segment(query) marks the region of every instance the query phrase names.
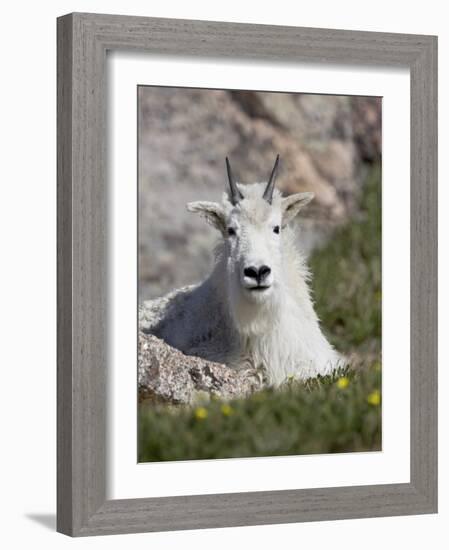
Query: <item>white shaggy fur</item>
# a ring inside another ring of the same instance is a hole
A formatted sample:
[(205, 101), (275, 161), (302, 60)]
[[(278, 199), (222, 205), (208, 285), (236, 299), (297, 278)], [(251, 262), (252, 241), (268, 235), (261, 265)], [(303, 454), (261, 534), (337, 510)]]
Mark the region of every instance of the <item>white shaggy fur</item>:
[[(344, 363), (343, 359), (331, 346), (322, 333), (313, 307), (308, 284), (310, 276), (303, 257), (295, 244), (296, 238), (289, 224), (302, 207), (314, 197), (311, 193), (301, 193), (284, 198), (276, 189), (271, 204), (262, 198), (266, 184), (237, 185), (244, 198), (234, 206), (225, 194), (221, 203), (199, 202), (188, 204), (188, 210), (202, 214), (223, 235), (216, 248), (214, 269), (208, 278), (199, 284), (177, 290), (162, 298), (145, 303), (141, 311), (140, 325), (143, 329), (154, 334), (186, 354), (224, 363), (237, 368), (249, 364), (264, 371), (269, 384), (277, 386), (290, 376), (303, 379), (321, 374), (327, 374)], [(255, 282), (244, 274), (245, 267), (268, 265), (272, 271), (264, 281), (264, 287), (255, 289)]]

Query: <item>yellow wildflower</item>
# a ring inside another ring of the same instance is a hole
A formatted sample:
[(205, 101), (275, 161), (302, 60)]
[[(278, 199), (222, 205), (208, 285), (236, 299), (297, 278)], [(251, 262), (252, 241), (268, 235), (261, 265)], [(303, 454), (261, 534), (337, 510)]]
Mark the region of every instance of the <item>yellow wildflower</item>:
[(375, 390), (369, 394), (367, 398), (367, 400), (370, 405), (377, 406), (380, 404), (381, 397), (380, 392), (379, 390)]
[(337, 380), (337, 386), (339, 389), (343, 389), (347, 388), (349, 384), (349, 380), (347, 377), (343, 376)]
[(208, 414), (208, 412), (206, 408), (202, 407), (199, 407), (195, 409), (194, 415), (197, 420), (203, 420), (207, 418)]
[(221, 411), (224, 416), (231, 416), (234, 412), (233, 408), (228, 404), (223, 404), (221, 407)]

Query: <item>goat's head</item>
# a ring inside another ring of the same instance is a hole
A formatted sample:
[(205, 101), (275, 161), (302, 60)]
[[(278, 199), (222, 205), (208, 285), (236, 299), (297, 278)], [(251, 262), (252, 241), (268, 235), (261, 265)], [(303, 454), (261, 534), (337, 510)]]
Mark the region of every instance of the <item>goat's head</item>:
[(209, 202), (192, 202), (187, 205), (188, 211), (201, 213), (206, 220), (221, 232), (224, 240), (224, 252), (231, 299), (244, 299), (259, 303), (266, 301), (283, 281), (282, 242), (282, 232), (296, 215), (313, 197), (313, 193), (298, 193), (284, 198), (274, 187), (279, 161), (278, 155), (268, 182), (242, 185), (235, 182), (228, 158), (226, 162), (229, 184), (229, 193), (225, 194), (221, 203)]

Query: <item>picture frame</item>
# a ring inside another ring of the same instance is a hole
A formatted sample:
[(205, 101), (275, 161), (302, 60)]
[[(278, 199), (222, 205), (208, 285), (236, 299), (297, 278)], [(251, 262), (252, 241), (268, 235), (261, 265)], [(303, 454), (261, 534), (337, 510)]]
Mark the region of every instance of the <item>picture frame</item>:
[[(136, 17), (75, 13), (58, 18), (58, 128), (58, 280), (57, 531), (74, 536), (224, 527), (430, 513), (437, 512), (437, 37), (429, 36)], [(106, 482), (106, 392), (108, 360), (107, 332), (108, 270), (108, 209), (106, 143), (106, 52), (115, 50), (234, 59), (252, 59), (409, 67), (411, 87), (411, 213), (411, 340), (410, 483), (148, 498), (108, 500)]]

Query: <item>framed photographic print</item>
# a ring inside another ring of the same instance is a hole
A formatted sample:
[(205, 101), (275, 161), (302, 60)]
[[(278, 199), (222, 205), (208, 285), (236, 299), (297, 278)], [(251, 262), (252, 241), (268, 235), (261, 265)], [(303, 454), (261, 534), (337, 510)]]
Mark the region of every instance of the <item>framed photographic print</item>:
[(429, 513), (437, 511), (437, 215), (437, 37), (71, 13), (58, 19), (58, 531), (75, 536)]

